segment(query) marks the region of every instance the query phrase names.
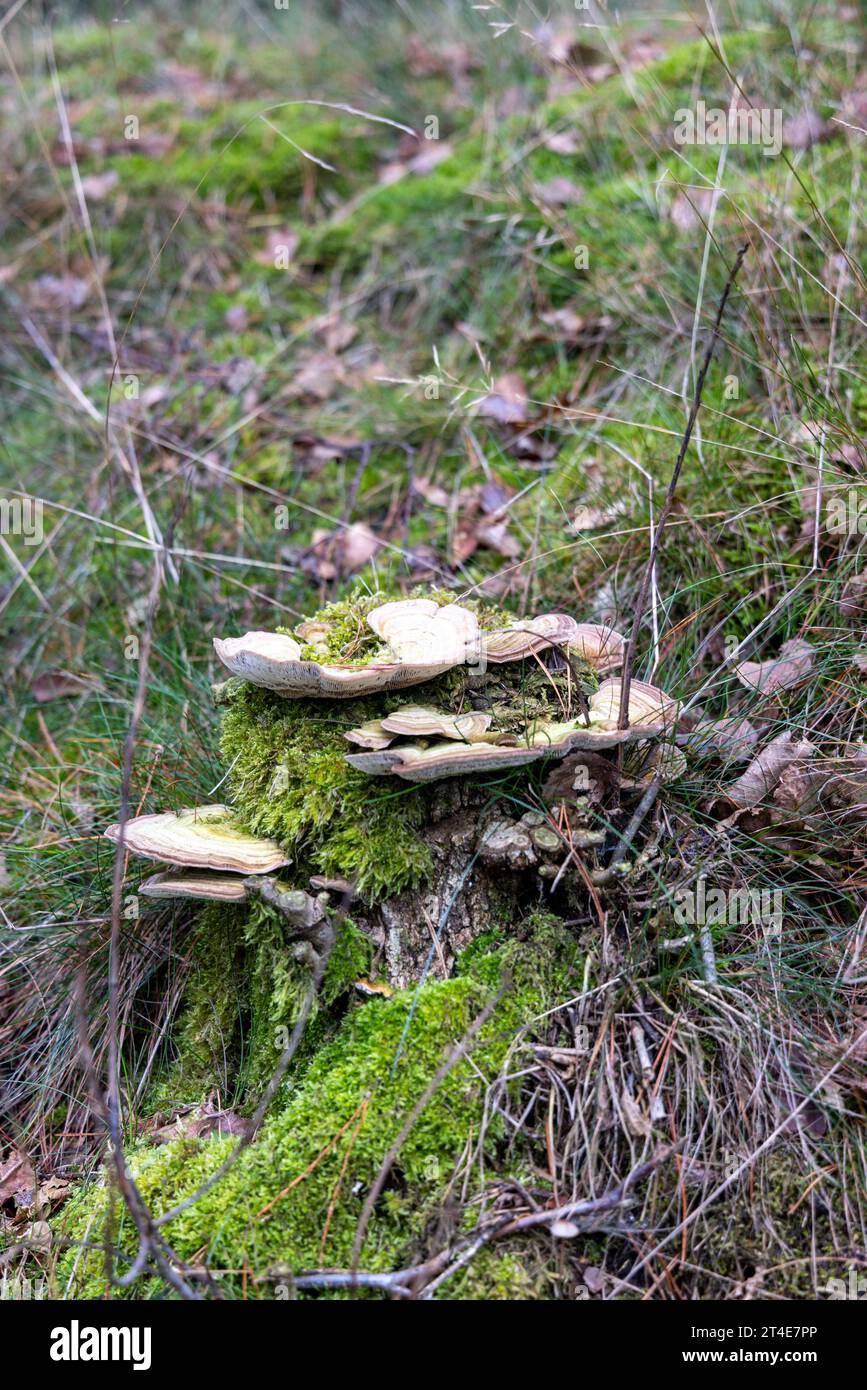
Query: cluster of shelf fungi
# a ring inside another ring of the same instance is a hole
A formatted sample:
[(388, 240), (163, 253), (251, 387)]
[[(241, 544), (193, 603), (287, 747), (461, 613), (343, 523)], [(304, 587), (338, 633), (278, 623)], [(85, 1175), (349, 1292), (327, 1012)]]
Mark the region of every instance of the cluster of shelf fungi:
[[(447, 973), (455, 956), (481, 929), (504, 885), (503, 869), (534, 872), (556, 882), (576, 849), (597, 846), (605, 836), (593, 823), (590, 803), (623, 777), (606, 753), (629, 744), (651, 749), (675, 727), (677, 703), (656, 686), (630, 681), (626, 727), (620, 727), (621, 680), (613, 674), (622, 664), (626, 642), (613, 628), (554, 613), (511, 622), (507, 627), (484, 632), (474, 612), (460, 604), (411, 599), (382, 604), (367, 615), (366, 625), (379, 641), (365, 658), (341, 661), (329, 656), (324, 624), (314, 619), (296, 629), (299, 640), (283, 633), (257, 632), (215, 642), (216, 653), (231, 675), (290, 699), (344, 700), (377, 695), (382, 700), (382, 716), (345, 730), (347, 762), (365, 776), (444, 784), (425, 833), (436, 866), (432, 882), (425, 891), (398, 895), (369, 910), (359, 906), (390, 988), (403, 988), (419, 975), (419, 962), (429, 953), (432, 930), (438, 937), (439, 968)], [(336, 897), (350, 904), (354, 887), (348, 880), (309, 879), (313, 893), (283, 880), (291, 859), (277, 842), (249, 833), (229, 806), (218, 804), (139, 816), (110, 827), (105, 834), (125, 850), (165, 866), (140, 884), (143, 896), (237, 903), (260, 897), (281, 914), (291, 935), (307, 942), (313, 954), (328, 932), (329, 909)], [(471, 708), (455, 713), (419, 699), (402, 703), (393, 693), (420, 687), (460, 665), (472, 675), (514, 662), (536, 661), (547, 651), (569, 678), (573, 659), (601, 677), (595, 693), (557, 709), (557, 718), (529, 718), (523, 727), (501, 730), (490, 712)], [(479, 810), (486, 800), (465, 781), (466, 774), (504, 770), (544, 760), (553, 764), (547, 782), (551, 805), (511, 817)], [(562, 820), (567, 804), (573, 812), (565, 835)], [(370, 992), (369, 981), (360, 981), (360, 992)], [(441, 920), (448, 904), (448, 928)]]

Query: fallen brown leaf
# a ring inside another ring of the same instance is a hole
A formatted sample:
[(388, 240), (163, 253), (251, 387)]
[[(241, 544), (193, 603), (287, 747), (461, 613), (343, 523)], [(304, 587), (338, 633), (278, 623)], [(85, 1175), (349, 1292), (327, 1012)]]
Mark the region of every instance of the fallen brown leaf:
[(344, 364), (333, 352), (310, 352), (301, 362), (293, 383), (295, 393), (322, 401), (329, 399), (336, 387), (345, 381), (345, 371)]
[(506, 559), (517, 559), (522, 554), (522, 546), (518, 539), (508, 531), (508, 520), (480, 522), (475, 530), (479, 544), (498, 553)]
[(748, 688), (757, 690), (764, 694), (770, 694), (778, 690), (787, 689), (797, 684), (807, 676), (812, 668), (815, 652), (811, 644), (796, 637), (782, 644), (778, 657), (759, 662), (742, 662), (735, 668), (739, 681)]
[(543, 143), (545, 148), (554, 153), (566, 156), (577, 154), (582, 148), (581, 141), (575, 132), (566, 131), (564, 132), (555, 132), (547, 136)]
[(80, 309), (89, 297), (90, 286), (87, 280), (75, 275), (58, 276), (43, 273), (26, 289), (25, 296), (29, 305), (38, 310)]
[(383, 166), (379, 178), (381, 183), (387, 185), (393, 184), (406, 175), (423, 175), (430, 172), (453, 154), (453, 147), (447, 140), (421, 142), (417, 153), (407, 160), (392, 161)]
[(675, 227), (682, 232), (691, 232), (706, 223), (713, 205), (715, 190), (707, 187), (690, 187), (686, 189), (679, 189), (672, 201), (669, 216)]
[(328, 580), (360, 570), (370, 561), (381, 547), (381, 542), (367, 524), (358, 522), (336, 531), (318, 530), (314, 532), (309, 558), (312, 563), (311, 567), (320, 579)]
[(565, 176), (556, 176), (543, 183), (538, 183), (533, 186), (533, 197), (544, 204), (557, 207), (574, 205), (581, 201), (584, 195), (583, 189)]
[(412, 491), (420, 496), (431, 505), (444, 508), (449, 505), (450, 498), (448, 492), (443, 488), (429, 479), (413, 477), (412, 482)]
[(104, 173), (87, 175), (81, 179), (82, 191), (87, 201), (102, 201), (116, 187), (119, 181), (119, 176), (116, 170), (109, 170)]
[(578, 348), (586, 349), (599, 346), (610, 337), (614, 327), (614, 319), (607, 315), (585, 316), (577, 311), (569, 304), (542, 314), (539, 321), (547, 331), (536, 330), (533, 334), (534, 338), (559, 342)]
[(252, 1121), (231, 1110), (222, 1110), (215, 1107), (211, 1097), (200, 1106), (184, 1107), (174, 1113), (169, 1122), (147, 1132), (149, 1140), (155, 1144), (168, 1143), (180, 1138), (193, 1139), (207, 1138), (216, 1135), (230, 1135), (241, 1138), (249, 1134)]
[(476, 402), (473, 411), (481, 417), (493, 420), (499, 423), (512, 424), (522, 423), (529, 418), (528, 394), (523, 380), (517, 373), (509, 373), (495, 380), (491, 391)]
[(584, 506), (577, 509), (570, 521), (570, 528), (577, 533), (596, 530), (612, 522), (620, 513), (622, 508), (618, 506), (601, 507), (597, 506)]
[(844, 617), (851, 620), (856, 619), (867, 609), (867, 570), (862, 573), (852, 576), (845, 584), (838, 602), (841, 613)]
[(830, 136), (834, 129), (813, 110), (807, 110), (783, 122), (783, 143), (791, 148), (805, 150)]
[(801, 740), (786, 731), (775, 738), (754, 758), (740, 778), (724, 790), (726, 797), (738, 807), (753, 808), (770, 792), (777, 786), (786, 767), (796, 761), (809, 759), (816, 751), (814, 745), (805, 740)]
[(27, 1155), (14, 1147), (0, 1165), (0, 1203), (12, 1201), (16, 1207), (29, 1207), (33, 1205), (36, 1189), (36, 1179), (33, 1167)]
[(86, 682), (80, 677), (62, 670), (51, 670), (42, 673), (34, 678), (31, 684), (31, 692), (38, 703), (42, 704), (81, 693), (86, 686)]
[(442, 75), (454, 78), (463, 76), (481, 66), (481, 58), (468, 44), (458, 43), (446, 44), (434, 49), (419, 35), (413, 34), (408, 40), (406, 50), (408, 68), (412, 75), (423, 77)]
[(735, 716), (713, 720), (702, 720), (691, 730), (687, 741), (689, 745), (699, 750), (710, 749), (724, 755), (730, 761), (747, 760), (758, 740), (758, 732), (748, 719)]

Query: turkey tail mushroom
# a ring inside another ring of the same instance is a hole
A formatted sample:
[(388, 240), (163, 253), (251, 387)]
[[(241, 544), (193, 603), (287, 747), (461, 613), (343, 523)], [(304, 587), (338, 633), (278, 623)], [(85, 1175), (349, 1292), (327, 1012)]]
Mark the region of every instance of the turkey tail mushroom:
[[(224, 805), (216, 804), (173, 812), (145, 815), (129, 819), (123, 826), (123, 842), (126, 849), (141, 857), (185, 868), (206, 869), (250, 875), (267, 874), (292, 862), (275, 841), (258, 837), (243, 829), (230, 809)], [(116, 844), (120, 838), (122, 826), (115, 824), (106, 829), (105, 836)]]

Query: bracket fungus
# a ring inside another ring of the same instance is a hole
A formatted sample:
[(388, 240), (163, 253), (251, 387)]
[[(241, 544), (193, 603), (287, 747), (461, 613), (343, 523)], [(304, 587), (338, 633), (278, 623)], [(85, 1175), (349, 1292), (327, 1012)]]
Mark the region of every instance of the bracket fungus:
[[(548, 613), (488, 631), (482, 630), (475, 611), (458, 603), (416, 598), (383, 603), (372, 609), (359, 624), (366, 640), (371, 632), (381, 640), (378, 647), (360, 641), (358, 632), (337, 655), (331, 649), (332, 626), (326, 617), (317, 617), (299, 625), (293, 635), (253, 630), (238, 638), (215, 639), (214, 646), (221, 663), (233, 674), (289, 698), (349, 698), (421, 684), (464, 664), (482, 670), (487, 662), (498, 664), (524, 659), (554, 645), (575, 654), (602, 675), (622, 664), (625, 643), (622, 635), (601, 624), (580, 624), (566, 614)], [(363, 645), (363, 655), (353, 655)]]
[[(580, 623), (566, 613), (543, 613), (523, 619), (482, 601), (456, 602), (448, 592), (429, 591), (429, 595), (380, 603), (380, 595), (358, 595), (330, 604), (288, 632), (256, 632), (215, 642), (216, 653), (233, 678), (219, 686), (219, 698), (229, 706), (224, 721), (224, 749), (230, 752), (239, 815), (220, 805), (130, 819), (123, 830), (124, 847), (171, 870), (153, 874), (140, 888), (145, 897), (241, 902), (260, 896), (294, 925), (298, 912), (292, 889), (269, 876), (293, 860), (304, 875), (317, 868), (327, 882), (362, 883), (380, 895), (421, 879), (429, 862), (428, 846), (413, 834), (424, 816), (424, 799), (397, 804), (384, 788), (368, 790), (354, 772), (421, 783), (476, 773), (497, 772), (586, 750), (587, 755), (666, 736), (672, 728), (678, 705), (660, 690), (637, 681), (631, 682), (627, 728), (618, 728), (622, 682), (607, 675), (624, 663), (625, 639), (605, 623)], [(388, 699), (393, 693), (428, 682), (422, 698)], [(241, 816), (277, 836), (267, 840), (244, 831)], [(339, 705), (314, 707), (314, 701), (347, 702), (343, 721)], [(275, 763), (288, 774), (286, 784), (272, 777)], [(117, 843), (119, 825), (105, 832)], [(269, 797), (265, 815), (257, 798)], [(544, 849), (532, 838), (534, 855)]]
[[(303, 660), (301, 643), (285, 634), (252, 631), (240, 638), (215, 639), (214, 646), (220, 661), (235, 675), (288, 697), (327, 698), (352, 698), (386, 689), (398, 689), (428, 681), (465, 662), (478, 662), (481, 651), (481, 636), (475, 614), (457, 603), (442, 606), (430, 599), (412, 599), (381, 604), (367, 615), (367, 625), (381, 640), (381, 648), (363, 660)], [(326, 653), (327, 623), (316, 623), (314, 648)], [(310, 623), (298, 630), (303, 638), (314, 636)]]
[(471, 711), (462, 714), (452, 715), (432, 707), (412, 705), (401, 708), (380, 721), (383, 730), (393, 735), (424, 736), (438, 735), (448, 739), (468, 741), (486, 732), (492, 721), (493, 715), (479, 711)]
[[(475, 772), (499, 770), (547, 758), (560, 758), (577, 749), (598, 750), (647, 739), (662, 737), (673, 728), (678, 704), (658, 688), (641, 682), (631, 682), (629, 698), (629, 726), (623, 730), (617, 727), (622, 686), (620, 679), (608, 679), (590, 699), (587, 716), (561, 722), (546, 720), (529, 721), (519, 734), (490, 729), (490, 720), (476, 730), (468, 727), (458, 743), (453, 736), (436, 738), (431, 742), (392, 743), (345, 756), (348, 764), (369, 775), (395, 775), (409, 781), (420, 782)], [(379, 722), (379, 728), (418, 739), (426, 732), (441, 736), (443, 724), (455, 722), (455, 717), (441, 711), (439, 728), (433, 711), (423, 707), (408, 707), (417, 711), (415, 728), (406, 710), (395, 712)], [(358, 744), (359, 729), (345, 735)]]
[(375, 750), (386, 748), (393, 740), (393, 735), (384, 731), (382, 721), (378, 719), (372, 719), (357, 727), (345, 733), (344, 737), (349, 741), (364, 749)]
[(552, 646), (558, 646), (581, 657), (600, 674), (616, 668), (622, 664), (625, 647), (625, 639), (613, 629), (601, 624), (580, 624), (566, 614), (551, 613), (541, 615), (488, 634), (484, 640), (484, 653), (487, 660), (498, 664), (530, 656)]
[[(123, 839), (125, 848), (141, 857), (184, 868), (205, 869), (249, 875), (266, 874), (291, 862), (276, 842), (253, 835), (242, 828), (231, 810), (223, 804), (214, 805), (135, 817), (125, 822)], [(116, 844), (120, 838), (121, 825), (115, 823), (103, 833)]]
[(244, 902), (248, 896), (243, 879), (236, 874), (202, 870), (175, 873), (168, 871), (159, 872), (142, 881), (138, 890), (144, 896), (156, 899), (174, 899), (181, 898), (227, 902)]
[[(672, 730), (677, 719), (678, 705), (675, 700), (657, 687), (633, 679), (630, 683), (628, 703), (628, 721), (630, 726), (651, 727), (663, 732)], [(590, 701), (590, 720), (602, 728), (616, 727), (619, 719), (622, 690), (621, 679), (608, 679), (602, 682)]]

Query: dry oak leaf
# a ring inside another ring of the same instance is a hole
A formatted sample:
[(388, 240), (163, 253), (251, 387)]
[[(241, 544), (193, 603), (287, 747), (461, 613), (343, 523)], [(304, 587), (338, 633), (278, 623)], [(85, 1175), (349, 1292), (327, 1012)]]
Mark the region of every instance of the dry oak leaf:
[(586, 316), (578, 312), (573, 306), (568, 304), (544, 313), (540, 317), (540, 321), (548, 331), (535, 331), (533, 336), (544, 341), (555, 341), (579, 349), (586, 349), (599, 346), (610, 336), (614, 325), (614, 320), (610, 315)]
[(13, 1147), (0, 1165), (0, 1203), (13, 1201), (17, 1207), (28, 1207), (33, 1204), (36, 1188), (36, 1178), (30, 1159), (21, 1151)]
[(805, 110), (798, 115), (785, 120), (783, 124), (783, 143), (790, 148), (805, 150), (835, 133), (833, 127), (813, 110)]
[(87, 280), (75, 275), (57, 276), (43, 273), (26, 289), (25, 296), (31, 308), (42, 310), (80, 309), (90, 295), (90, 285)]
[(506, 559), (517, 559), (522, 553), (523, 547), (518, 539), (508, 531), (508, 520), (481, 522), (476, 528), (476, 536), (479, 544), (498, 553)]
[(159, 1145), (181, 1138), (188, 1139), (200, 1139), (226, 1135), (243, 1138), (250, 1134), (252, 1119), (240, 1116), (234, 1111), (216, 1109), (210, 1098), (202, 1105), (189, 1110), (180, 1112), (166, 1125), (152, 1131), (149, 1137), (152, 1143)]
[(759, 662), (750, 661), (741, 663), (735, 668), (739, 681), (748, 688), (767, 694), (794, 686), (807, 676), (812, 668), (815, 652), (811, 644), (798, 637), (783, 643), (778, 657)]
[(346, 574), (353, 573), (361, 569), (371, 560), (381, 547), (381, 543), (369, 526), (359, 521), (337, 531), (318, 530), (314, 531), (311, 549), (313, 568), (320, 579), (334, 579), (339, 573)]
[(577, 533), (588, 531), (598, 530), (612, 522), (624, 510), (621, 504), (606, 507), (592, 506), (583, 506), (578, 508), (570, 520), (570, 528)]
[(411, 481), (411, 491), (420, 496), (431, 505), (444, 508), (449, 507), (450, 495), (443, 487), (429, 479), (414, 477)]
[(758, 740), (758, 732), (748, 719), (734, 716), (699, 721), (689, 732), (685, 741), (687, 746), (699, 750), (711, 750), (726, 757), (730, 761), (745, 761), (751, 754)]
[(620, 1103), (627, 1132), (638, 1138), (645, 1138), (649, 1136), (652, 1130), (652, 1123), (629, 1092), (624, 1088), (620, 1098)]
[(453, 154), (453, 148), (448, 141), (441, 140), (427, 142), (420, 146), (417, 153), (407, 160), (398, 160), (390, 162), (383, 167), (379, 176), (380, 183), (387, 185), (393, 184), (408, 174), (425, 175), (429, 173)]
[(548, 181), (534, 185), (533, 193), (536, 199), (545, 204), (558, 207), (565, 206), (570, 206), (580, 202), (584, 195), (582, 188), (565, 176), (555, 176)]
[(712, 208), (715, 192), (714, 188), (698, 187), (678, 190), (672, 202), (669, 216), (674, 225), (680, 232), (692, 232), (707, 222)]
[(86, 687), (86, 682), (80, 677), (62, 670), (50, 670), (41, 673), (34, 678), (31, 684), (31, 691), (38, 704), (42, 704), (81, 693)]
[(328, 351), (310, 352), (304, 359), (295, 375), (293, 382), (294, 393), (321, 401), (327, 400), (338, 385), (342, 384), (345, 379), (345, 370), (343, 362), (335, 354)]
[(736, 806), (748, 808), (754, 807), (777, 786), (786, 768), (793, 762), (810, 758), (816, 751), (815, 747), (806, 740), (801, 740), (786, 731), (775, 738), (754, 758), (740, 778), (725, 790), (725, 794)]
[(849, 578), (844, 585), (838, 604), (841, 614), (846, 618), (852, 620), (857, 619), (867, 607), (867, 570)]
[(112, 169), (101, 174), (96, 173), (81, 178), (81, 188), (86, 200), (91, 201), (99, 201), (105, 198), (108, 193), (119, 183), (119, 174)]
[(523, 380), (517, 373), (509, 373), (495, 380), (491, 391), (479, 399), (473, 408), (473, 414), (505, 424), (517, 424), (526, 421), (529, 417), (528, 394)]
[(818, 794), (823, 786), (830, 780), (830, 774), (825, 770), (812, 768), (807, 764), (792, 762), (785, 768), (773, 793), (773, 803), (788, 812), (802, 812), (814, 809)]
[(544, 139), (543, 143), (544, 147), (553, 153), (566, 156), (576, 154), (581, 151), (582, 145), (576, 133), (569, 131), (553, 132)]

